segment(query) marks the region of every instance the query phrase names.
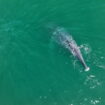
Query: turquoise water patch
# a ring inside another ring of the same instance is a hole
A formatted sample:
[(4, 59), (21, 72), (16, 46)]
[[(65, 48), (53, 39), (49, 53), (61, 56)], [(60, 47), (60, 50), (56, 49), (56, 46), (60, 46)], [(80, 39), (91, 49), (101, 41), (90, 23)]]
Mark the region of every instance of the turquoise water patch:
[[(59, 0), (61, 1), (51, 0), (44, 1), (40, 0), (8, 0), (1, 0), (0, 3), (0, 104), (3, 105), (105, 105), (105, 99), (105, 64), (105, 31), (105, 1), (101, 0), (100, 1), (88, 0), (80, 0), (82, 1), (74, 0)], [(51, 32), (48, 28), (49, 24), (55, 24), (56, 26), (60, 26), (67, 30), (67, 32), (71, 34), (76, 41), (79, 46), (84, 46), (81, 50), (85, 60), (90, 68), (90, 72), (84, 72), (83, 66), (64, 48), (58, 44), (54, 42), (52, 38), (53, 30)]]

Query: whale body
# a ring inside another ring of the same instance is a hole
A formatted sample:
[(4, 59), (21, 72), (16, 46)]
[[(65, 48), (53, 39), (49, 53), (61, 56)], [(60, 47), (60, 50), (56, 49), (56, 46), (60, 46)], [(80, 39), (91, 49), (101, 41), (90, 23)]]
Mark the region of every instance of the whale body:
[(64, 47), (68, 49), (73, 55), (74, 56), (81, 62), (85, 69), (86, 72), (87, 70), (88, 72), (89, 68), (86, 64), (82, 55), (79, 47), (75, 41), (70, 34), (66, 32), (63, 28), (57, 27), (54, 31), (53, 33), (54, 37), (57, 41), (57, 42), (63, 46)]

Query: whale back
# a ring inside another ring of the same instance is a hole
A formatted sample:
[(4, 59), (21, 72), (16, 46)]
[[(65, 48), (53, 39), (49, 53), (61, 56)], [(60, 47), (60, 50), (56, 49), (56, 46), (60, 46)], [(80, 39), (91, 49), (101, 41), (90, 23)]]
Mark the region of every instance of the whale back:
[(76, 47), (77, 47), (77, 45), (75, 41), (71, 35), (66, 31), (64, 30), (66, 29), (58, 27), (54, 30), (53, 35), (53, 37), (56, 42), (66, 48), (72, 51), (69, 45), (69, 43), (70, 43)]

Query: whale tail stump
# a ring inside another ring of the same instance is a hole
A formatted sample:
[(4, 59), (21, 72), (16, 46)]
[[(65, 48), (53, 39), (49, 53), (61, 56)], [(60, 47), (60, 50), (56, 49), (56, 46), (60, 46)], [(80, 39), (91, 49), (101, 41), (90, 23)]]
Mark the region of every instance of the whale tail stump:
[(89, 71), (90, 69), (91, 68), (87, 67), (86, 66), (85, 71)]

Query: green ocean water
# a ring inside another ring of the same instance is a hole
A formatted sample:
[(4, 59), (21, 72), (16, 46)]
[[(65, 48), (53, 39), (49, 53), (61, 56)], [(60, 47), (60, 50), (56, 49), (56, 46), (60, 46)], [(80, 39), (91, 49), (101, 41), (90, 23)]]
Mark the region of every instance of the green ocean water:
[[(105, 105), (105, 1), (103, 0), (57, 0), (4, 0), (0, 0), (0, 105)], [(52, 38), (53, 31), (50, 31), (48, 27), (52, 25), (52, 24), (57, 26), (62, 27), (70, 33), (79, 45), (85, 45), (81, 50), (84, 58), (87, 64), (90, 68), (91, 71), (85, 72), (83, 67), (80, 62), (75, 59), (66, 49), (56, 43)]]

